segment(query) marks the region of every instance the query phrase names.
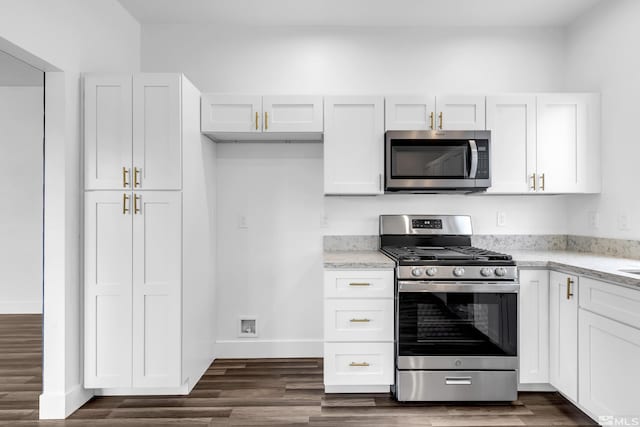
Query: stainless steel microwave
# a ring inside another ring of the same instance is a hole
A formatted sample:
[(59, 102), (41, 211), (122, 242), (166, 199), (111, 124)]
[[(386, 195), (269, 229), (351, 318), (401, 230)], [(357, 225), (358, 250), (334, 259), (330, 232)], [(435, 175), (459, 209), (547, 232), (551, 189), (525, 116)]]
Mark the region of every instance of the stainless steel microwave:
[(385, 142), (385, 192), (431, 193), (450, 192), (473, 192), (484, 191), (491, 185), (490, 170), (490, 131), (387, 131)]

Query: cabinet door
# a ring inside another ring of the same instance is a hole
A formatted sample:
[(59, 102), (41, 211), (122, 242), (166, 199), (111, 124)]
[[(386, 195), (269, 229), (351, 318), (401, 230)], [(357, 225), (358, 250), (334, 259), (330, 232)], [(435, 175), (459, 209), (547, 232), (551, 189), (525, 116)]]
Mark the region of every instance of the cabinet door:
[(640, 407), (640, 396), (636, 387), (640, 382), (640, 330), (584, 310), (580, 308), (580, 333), (579, 337), (580, 349), (579, 369), (580, 375), (580, 405), (596, 416), (607, 416), (616, 415), (620, 416), (637, 414)]
[(324, 171), (324, 186), (325, 194), (341, 194), (374, 195), (383, 193), (384, 110), (384, 101), (383, 97), (365, 96), (325, 97)]
[(130, 189), (130, 171), (132, 160), (132, 79), (131, 75), (121, 74), (112, 75), (88, 75), (84, 81), (84, 128), (85, 150), (85, 188), (89, 190), (98, 189)]
[(303, 133), (307, 132), (320, 133), (323, 131), (323, 98), (320, 96), (264, 96), (262, 99), (263, 121), (263, 132), (298, 132)]
[(549, 383), (549, 272), (545, 270), (520, 270), (519, 318), (519, 359), (520, 367), (519, 372), (520, 378), (519, 382), (523, 384), (528, 383)]
[(182, 161), (181, 138), (181, 83), (179, 74), (135, 74), (133, 80), (133, 181), (134, 189), (152, 189), (179, 190), (181, 186), (181, 167)]
[(536, 171), (536, 96), (507, 96), (491, 96), (487, 97), (486, 113), (487, 129), (491, 131), (491, 172), (492, 184), (487, 192), (508, 193), (525, 193), (536, 189), (536, 179), (534, 175)]
[(587, 97), (580, 94), (553, 94), (537, 96), (537, 168), (539, 176), (539, 190), (552, 193), (562, 193), (581, 192), (582, 175), (588, 171), (583, 171), (585, 150), (587, 146)]
[(171, 387), (180, 385), (181, 367), (181, 271), (182, 264), (181, 225), (181, 193), (168, 191), (134, 192), (133, 211), (133, 387)]
[(433, 130), (436, 126), (435, 96), (390, 96), (385, 98), (385, 130)]
[(85, 388), (131, 387), (132, 363), (132, 302), (131, 298), (132, 286), (132, 234), (131, 193), (116, 191), (85, 192), (85, 254), (84, 283), (85, 305), (85, 349), (84, 356)]
[(437, 116), (436, 125), (438, 129), (449, 130), (485, 130), (485, 96), (437, 96), (436, 103)]
[(577, 401), (578, 391), (577, 377), (578, 373), (578, 353), (578, 280), (576, 276), (550, 271), (550, 383), (557, 389), (573, 401)]
[(201, 130), (204, 132), (262, 132), (262, 97), (258, 95), (235, 95), (203, 94), (201, 100)]

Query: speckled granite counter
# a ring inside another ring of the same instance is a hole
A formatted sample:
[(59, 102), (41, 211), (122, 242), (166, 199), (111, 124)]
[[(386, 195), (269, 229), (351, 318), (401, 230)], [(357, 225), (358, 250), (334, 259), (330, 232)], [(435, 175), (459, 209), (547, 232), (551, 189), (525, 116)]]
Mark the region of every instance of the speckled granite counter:
[(392, 269), (395, 267), (395, 262), (378, 251), (324, 251), (324, 269), (381, 269), (385, 268)]
[(582, 252), (560, 251), (508, 251), (516, 261), (518, 266), (522, 268), (544, 268), (557, 269), (567, 272), (615, 283), (640, 290), (640, 276), (620, 271), (633, 269), (640, 270), (640, 260), (620, 258)]

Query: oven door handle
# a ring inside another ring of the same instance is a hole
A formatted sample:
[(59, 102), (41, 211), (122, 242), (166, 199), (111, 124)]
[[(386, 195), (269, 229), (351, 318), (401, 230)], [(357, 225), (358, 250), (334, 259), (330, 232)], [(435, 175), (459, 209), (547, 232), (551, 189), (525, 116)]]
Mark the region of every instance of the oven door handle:
[(478, 160), (478, 150), (476, 140), (469, 139), (468, 141), (471, 153), (471, 161), (469, 175), (469, 179), (475, 179), (477, 174)]
[(515, 283), (493, 283), (471, 282), (467, 283), (455, 282), (439, 282), (417, 281), (398, 281), (398, 292), (404, 293), (409, 292), (442, 293), (519, 293), (519, 284)]

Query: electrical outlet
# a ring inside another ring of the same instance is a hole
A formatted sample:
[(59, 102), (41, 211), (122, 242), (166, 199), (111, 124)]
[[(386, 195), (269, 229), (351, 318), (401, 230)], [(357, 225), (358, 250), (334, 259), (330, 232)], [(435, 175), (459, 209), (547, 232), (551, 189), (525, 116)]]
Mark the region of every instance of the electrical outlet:
[(238, 218), (238, 228), (241, 229), (248, 229), (248, 224), (247, 217), (244, 215), (240, 215)]
[(630, 230), (629, 229), (628, 216), (625, 214), (619, 214), (618, 217), (618, 229), (622, 231)]
[(505, 227), (507, 222), (506, 213), (502, 211), (498, 211), (496, 217), (496, 223), (498, 227)]
[(600, 225), (600, 220), (599, 213), (594, 211), (589, 211), (588, 214), (588, 219), (589, 227), (592, 229), (598, 229)]
[(328, 228), (329, 226), (329, 220), (327, 215), (324, 215), (321, 220), (320, 224), (320, 228)]

